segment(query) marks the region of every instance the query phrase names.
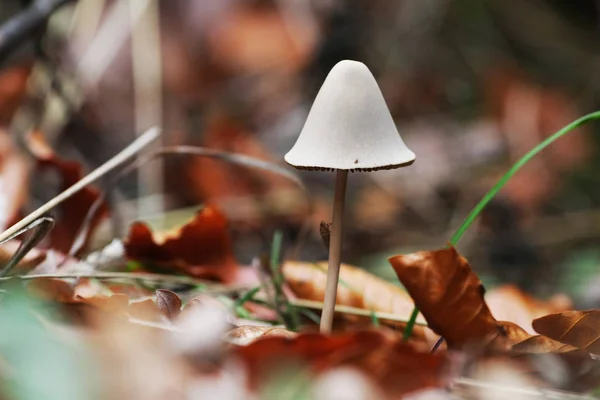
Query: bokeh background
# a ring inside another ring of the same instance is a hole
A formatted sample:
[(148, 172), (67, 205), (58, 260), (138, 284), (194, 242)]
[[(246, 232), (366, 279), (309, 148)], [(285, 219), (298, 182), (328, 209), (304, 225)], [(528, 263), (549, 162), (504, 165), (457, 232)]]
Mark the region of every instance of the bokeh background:
[[(368, 0), (78, 0), (64, 6), (29, 40), (2, 60), (0, 75), (0, 119), (6, 149), (19, 148), (20, 137), (33, 129), (41, 131), (60, 154), (82, 161), (88, 170), (108, 159), (151, 125), (163, 125), (162, 145), (196, 145), (249, 155), (281, 164), (299, 133), (318, 88), (333, 65), (344, 58), (366, 62), (377, 80), (404, 141), (418, 156), (414, 166), (398, 170), (350, 175), (343, 259), (393, 279), (387, 257), (396, 253), (443, 247), (472, 207), (512, 164), (535, 145), (574, 119), (600, 107), (600, 46), (600, 2), (592, 0)], [(590, 124), (567, 135), (534, 159), (512, 179), (458, 246), (488, 286), (509, 281), (541, 297), (564, 291), (581, 307), (600, 307), (600, 131), (600, 124)], [(328, 255), (319, 233), (319, 223), (331, 219), (333, 173), (297, 171), (309, 189), (315, 212), (309, 212), (308, 198), (292, 183), (279, 176), (213, 160), (185, 157), (166, 157), (147, 166), (122, 182), (111, 197), (118, 234), (123, 235), (131, 221), (142, 218), (164, 228), (190, 215), (191, 209), (208, 202), (221, 206), (229, 217), (239, 259), (246, 263), (269, 247), (274, 230), (283, 230), (288, 250), (303, 237), (300, 257), (310, 260), (324, 259)], [(18, 193), (28, 192), (25, 209), (31, 209), (52, 196), (53, 176), (42, 174), (27, 177), (26, 153), (16, 176), (8, 162), (13, 151), (3, 150), (3, 186), (11, 178), (23, 183)], [(1, 0), (0, 17), (5, 21), (34, 2), (23, 0)], [(99, 231), (97, 241), (108, 240), (114, 231), (109, 224)], [(307, 238), (301, 235), (303, 223), (312, 226)]]

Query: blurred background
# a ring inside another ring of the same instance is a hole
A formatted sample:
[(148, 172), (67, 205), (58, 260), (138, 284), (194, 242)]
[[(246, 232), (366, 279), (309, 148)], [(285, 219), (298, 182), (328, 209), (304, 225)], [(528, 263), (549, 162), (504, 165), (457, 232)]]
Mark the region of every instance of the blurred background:
[[(29, 9), (41, 15), (50, 8), (57, 10), (8, 51), (0, 51), (0, 92), (2, 219), (5, 226), (15, 208), (29, 211), (57, 193), (56, 180), (51, 174), (34, 173), (25, 140), (32, 131), (40, 132), (61, 157), (79, 160), (88, 171), (112, 156), (152, 125), (163, 126), (162, 146), (195, 145), (248, 155), (281, 164), (285, 153), (294, 145), (315, 96), (328, 71), (342, 58), (363, 61), (375, 75), (405, 143), (418, 156), (411, 168), (350, 175), (343, 260), (395, 279), (386, 257), (394, 254), (443, 247), (478, 200), (516, 160), (545, 138), (573, 120), (600, 107), (600, 47), (600, 2), (593, 0), (397, 0), (37, 0), (1, 0), (0, 16), (4, 22)], [(579, 306), (600, 307), (600, 155), (600, 124), (590, 124), (564, 137), (534, 159), (512, 179), (458, 246), (487, 285), (511, 282), (541, 297), (561, 291), (573, 296)], [(111, 193), (112, 223), (120, 236), (135, 219), (145, 219), (164, 229), (190, 216), (200, 203), (218, 204), (229, 217), (239, 260), (244, 263), (269, 248), (274, 230), (283, 230), (289, 249), (301, 236), (303, 223), (312, 227), (299, 256), (310, 261), (328, 257), (319, 233), (320, 221), (330, 222), (334, 173), (297, 171), (310, 191), (310, 199), (294, 183), (274, 174), (197, 157), (167, 156), (143, 167)], [(108, 221), (97, 234), (97, 242), (110, 240), (115, 231)]]

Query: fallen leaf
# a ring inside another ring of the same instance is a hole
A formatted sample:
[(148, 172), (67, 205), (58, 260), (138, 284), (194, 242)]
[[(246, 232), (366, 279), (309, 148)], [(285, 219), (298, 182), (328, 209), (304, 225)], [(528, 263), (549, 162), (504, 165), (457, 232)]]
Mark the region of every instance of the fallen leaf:
[(131, 259), (143, 262), (146, 268), (156, 269), (162, 272), (178, 272), (198, 278), (213, 279), (226, 283), (235, 281), (239, 268), (233, 255), (231, 239), (227, 229), (227, 221), (225, 217), (216, 207), (205, 206), (196, 215), (192, 221), (177, 229), (163, 234), (153, 233), (145, 223), (137, 222), (132, 225), (128, 236), (124, 243), (126, 256)]
[(270, 336), (259, 339), (246, 346), (236, 346), (233, 351), (244, 362), (248, 369), (252, 386), (257, 387), (269, 373), (280, 370), (287, 365), (305, 365), (317, 374), (341, 366), (351, 366), (357, 368), (371, 378), (395, 398), (417, 390), (440, 385), (440, 373), (444, 363), (444, 357), (438, 354), (422, 353), (418, 352), (410, 345), (402, 342), (395, 336), (386, 334), (381, 331), (362, 331), (330, 336), (314, 333), (301, 334), (295, 337)]
[(518, 325), (508, 321), (497, 321), (498, 329), (497, 333), (487, 336), (488, 343), (484, 345), (485, 352), (491, 354), (500, 353), (504, 353), (512, 351), (512, 346), (516, 343), (520, 342), (529, 338), (531, 335)]
[(571, 345), (579, 349), (595, 354), (600, 354), (600, 310), (590, 310), (586, 311), (568, 311), (552, 314), (533, 320), (533, 328), (539, 333), (552, 339), (565, 344)]
[(166, 316), (169, 320), (173, 320), (179, 315), (181, 311), (182, 303), (181, 299), (173, 292), (168, 290), (162, 289), (157, 289), (156, 292), (156, 305), (162, 314)]
[(520, 342), (516, 343), (512, 346), (512, 351), (519, 353), (563, 353), (577, 350), (577, 348), (554, 340), (542, 335), (534, 335)]
[[(408, 318), (414, 306), (413, 302), (410, 296), (398, 286), (384, 280), (360, 268), (342, 263), (340, 269), (339, 282), (337, 291), (336, 304), (360, 308), (373, 311), (389, 313)], [(319, 262), (315, 263), (294, 261), (286, 261), (282, 268), (282, 273), (285, 281), (293, 292), (298, 298), (323, 302), (326, 282), (327, 262)], [(424, 322), (421, 316), (420, 321)]]
[(74, 319), (85, 323), (90, 321), (88, 314), (98, 311), (109, 313), (124, 318), (128, 316), (146, 320), (160, 320), (161, 314), (157, 306), (152, 300), (139, 302), (130, 302), (130, 298), (125, 294), (118, 293), (107, 295), (95, 295), (88, 297), (80, 296), (70, 284), (63, 280), (50, 278), (37, 278), (30, 281), (27, 286), (28, 292), (38, 298), (50, 302), (60, 303), (63, 307)]
[(398, 255), (389, 259), (398, 276), (433, 331), (444, 337), (450, 348), (460, 347), (465, 344), (472, 341), (480, 341), (497, 335), (499, 327), (484, 300), (484, 289), (482, 283), (471, 269), (465, 258), (461, 257), (454, 248), (450, 247), (441, 250), (419, 252), (407, 255)]
[[(62, 214), (56, 221), (54, 226), (49, 235), (50, 239), (50, 248), (66, 253), (69, 251), (89, 210), (100, 195), (99, 191), (93, 187), (87, 186), (64, 201), (61, 206)], [(46, 141), (42, 133), (34, 131), (27, 136), (28, 145), (30, 150), (37, 159), (39, 167), (43, 169), (54, 169), (60, 177), (61, 181), (59, 190), (62, 192), (80, 180), (83, 176), (83, 170), (79, 162), (64, 160), (57, 155)], [(103, 203), (92, 219), (82, 250), (95, 229), (107, 214), (108, 210), (107, 204)]]
[(236, 328), (230, 331), (226, 334), (225, 339), (231, 343), (237, 345), (247, 345), (255, 341), (260, 338), (272, 336), (279, 336), (291, 338), (297, 336), (297, 333), (288, 330), (284, 328), (268, 326), (244, 325)]

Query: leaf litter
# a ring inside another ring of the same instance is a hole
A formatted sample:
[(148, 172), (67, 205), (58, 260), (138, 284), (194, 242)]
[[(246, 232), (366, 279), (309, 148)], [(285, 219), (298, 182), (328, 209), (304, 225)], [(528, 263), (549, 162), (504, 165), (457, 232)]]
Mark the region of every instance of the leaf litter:
[[(135, 272), (118, 271), (121, 283), (114, 284), (111, 277), (93, 269), (89, 277), (37, 277), (23, 281), (28, 295), (37, 301), (29, 310), (47, 327), (49, 334), (92, 348), (103, 381), (122, 383), (99, 390), (112, 398), (136, 397), (145, 392), (147, 398), (161, 398), (174, 391), (192, 393), (197, 386), (227, 385), (244, 399), (264, 392), (283, 371), (296, 371), (294, 376), (316, 382), (347, 370), (365, 379), (382, 398), (397, 398), (433, 390), (457, 394), (484, 390), (487, 373), (508, 374), (512, 381), (493, 390), (510, 392), (510, 382), (521, 382), (532, 387), (566, 389), (581, 392), (594, 388), (600, 374), (596, 359), (600, 334), (597, 322), (599, 310), (567, 311), (568, 300), (542, 302), (511, 288), (499, 288), (491, 305), (487, 304), (484, 286), (463, 257), (453, 247), (390, 257), (390, 262), (406, 291), (357, 267), (342, 265), (338, 288), (336, 329), (332, 335), (317, 334), (315, 321), (305, 317), (292, 324), (277, 312), (270, 319), (258, 310), (273, 308), (266, 288), (251, 267), (239, 265), (234, 255), (226, 217), (217, 207), (206, 205), (186, 224), (167, 232), (154, 232), (144, 223), (134, 223), (124, 243), (125, 257), (136, 263)], [(319, 304), (324, 298), (326, 264), (281, 259), (280, 244), (269, 276), (277, 276), (279, 295), (284, 309), (298, 309), (301, 299)], [(207, 279), (225, 286), (253, 282), (247, 289), (219, 295), (210, 294), (210, 285), (172, 280), (177, 276)], [(422, 311), (417, 321), (429, 327), (418, 326), (413, 336), (407, 337), (402, 333), (414, 305)], [(144, 270), (164, 275), (164, 287), (154, 291), (142, 284)], [(513, 303), (509, 313), (497, 306), (505, 300)], [(7, 285), (10, 301), (19, 289)], [(398, 318), (380, 319), (377, 313), (386, 313)], [(131, 378), (126, 383), (118, 376), (126, 371)], [(364, 310), (368, 315), (356, 316), (351, 310)], [(134, 291), (123, 290), (119, 285), (134, 286)], [(154, 377), (151, 391), (147, 385), (148, 377)], [(444, 343), (430, 352), (433, 342)], [(29, 268), (17, 270), (25, 278)], [(168, 363), (169, 372), (159, 367)], [(534, 336), (529, 324), (540, 334)], [(68, 318), (56, 318), (56, 312)]]

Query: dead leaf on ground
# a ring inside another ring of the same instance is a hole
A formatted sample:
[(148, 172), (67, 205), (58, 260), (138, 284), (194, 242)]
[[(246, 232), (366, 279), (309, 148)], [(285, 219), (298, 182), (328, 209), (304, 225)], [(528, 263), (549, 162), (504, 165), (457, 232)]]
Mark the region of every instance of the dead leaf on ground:
[[(49, 234), (50, 240), (50, 248), (67, 253), (74, 241), (90, 208), (99, 197), (101, 193), (95, 188), (87, 186), (63, 202), (61, 206), (62, 215), (57, 219), (54, 227)], [(28, 147), (36, 158), (41, 169), (54, 169), (59, 174), (61, 181), (59, 191), (63, 191), (77, 182), (84, 176), (80, 162), (64, 160), (57, 155), (46, 141), (42, 133), (34, 131), (27, 136)], [(89, 239), (95, 229), (107, 214), (108, 210), (107, 204), (103, 203), (92, 220), (84, 244)]]
[(153, 233), (145, 223), (137, 222), (132, 225), (128, 236), (124, 242), (126, 255), (130, 259), (143, 262), (147, 268), (156, 268), (162, 272), (181, 273), (198, 278), (213, 279), (226, 283), (235, 281), (239, 269), (233, 254), (231, 238), (227, 230), (227, 221), (224, 215), (215, 207), (205, 206), (196, 215), (193, 220), (181, 227), (166, 233)]
[[(414, 306), (412, 299), (408, 294), (398, 286), (384, 280), (362, 269), (346, 264), (342, 264), (340, 270), (340, 283), (338, 284), (336, 304), (359, 308), (373, 311), (389, 313), (408, 318)], [(295, 261), (287, 261), (282, 268), (282, 272), (284, 279), (294, 293), (298, 298), (323, 302), (326, 282), (327, 262), (319, 262), (315, 263)], [(421, 316), (420, 321), (425, 322)]]
[(595, 354), (600, 354), (600, 310), (590, 310), (586, 311), (568, 311), (552, 314), (533, 320), (533, 328), (539, 333), (552, 339), (565, 344), (571, 345), (579, 349)]
[(396, 337), (381, 331), (362, 331), (330, 336), (313, 333), (301, 334), (293, 338), (277, 336), (264, 337), (248, 345), (234, 348), (234, 354), (238, 355), (249, 369), (251, 382), (256, 388), (267, 374), (292, 363), (308, 366), (316, 373), (342, 366), (353, 366), (363, 372), (396, 398), (407, 393), (417, 390), (440, 385), (440, 373), (444, 363), (444, 357), (438, 354), (422, 353), (418, 352), (410, 345), (402, 342)]
[(431, 329), (443, 337), (447, 342), (449, 347), (460, 347), (468, 342), (485, 340), (498, 334), (498, 325), (484, 300), (484, 289), (482, 284), (467, 262), (453, 247), (435, 251), (424, 251), (411, 254), (394, 256), (389, 259), (399, 278), (406, 288), (427, 321)]
[(166, 316), (170, 320), (174, 319), (181, 313), (182, 302), (178, 295), (171, 291), (163, 289), (157, 289), (156, 292), (156, 305), (162, 314)]
[(577, 348), (554, 340), (542, 335), (535, 335), (517, 343), (512, 346), (512, 351), (519, 353), (563, 353), (577, 350)]
[(50, 278), (37, 278), (30, 281), (27, 286), (28, 292), (35, 297), (49, 302), (53, 302), (61, 304), (63, 309), (78, 321), (89, 322), (89, 314), (99, 311), (113, 314), (124, 318), (128, 316), (141, 319), (150, 320), (160, 320), (161, 314), (156, 304), (151, 300), (143, 302), (130, 302), (130, 298), (125, 294), (118, 293), (109, 295), (102, 295), (96, 294), (89, 297), (78, 295), (76, 291), (70, 284), (63, 280)]
[(260, 338), (272, 336), (279, 336), (291, 338), (296, 336), (299, 334), (280, 327), (248, 325), (242, 325), (230, 331), (226, 334), (225, 339), (236, 345), (247, 345), (259, 339)]

